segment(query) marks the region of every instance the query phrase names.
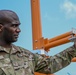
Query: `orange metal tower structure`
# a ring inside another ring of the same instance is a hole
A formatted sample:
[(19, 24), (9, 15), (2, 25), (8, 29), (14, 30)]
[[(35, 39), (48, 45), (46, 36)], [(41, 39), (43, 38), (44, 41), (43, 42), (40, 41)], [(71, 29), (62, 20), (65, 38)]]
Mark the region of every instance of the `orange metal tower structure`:
[[(48, 52), (50, 48), (51, 48), (64, 44), (69, 43), (71, 38), (74, 38), (72, 37), (76, 36), (75, 31), (74, 30), (63, 34), (50, 39), (46, 38), (46, 39), (43, 37), (42, 36), (41, 21), (40, 14), (40, 2), (39, 4), (40, 0), (31, 0), (31, 5), (32, 19), (32, 31), (33, 45), (33, 49), (35, 50), (39, 50), (44, 51), (42, 53)], [(35, 75), (55, 75), (53, 74), (47, 74), (35, 73)], [(76, 62), (76, 58), (74, 58), (73, 57), (72, 62)]]

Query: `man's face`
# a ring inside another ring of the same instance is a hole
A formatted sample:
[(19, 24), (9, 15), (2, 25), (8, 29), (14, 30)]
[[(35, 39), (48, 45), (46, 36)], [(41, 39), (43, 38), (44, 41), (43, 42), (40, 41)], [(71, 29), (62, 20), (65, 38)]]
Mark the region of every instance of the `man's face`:
[(3, 32), (2, 30), (4, 41), (5, 41), (9, 43), (16, 42), (18, 38), (20, 31), (21, 31), (19, 27), (20, 23), (19, 20), (14, 20), (14, 19), (10, 22), (12, 23), (8, 23), (3, 26)]

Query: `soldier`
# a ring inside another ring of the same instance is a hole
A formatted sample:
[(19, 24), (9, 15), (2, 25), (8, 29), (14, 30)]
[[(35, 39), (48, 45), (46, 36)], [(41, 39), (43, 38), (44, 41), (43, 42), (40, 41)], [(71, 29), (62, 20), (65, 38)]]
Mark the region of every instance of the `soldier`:
[(19, 19), (16, 13), (10, 10), (0, 10), (0, 75), (34, 75), (34, 72), (47, 73), (45, 74), (54, 73), (65, 67), (71, 63), (72, 57), (73, 59), (76, 55), (76, 43), (75, 41), (74, 46), (72, 46), (61, 52), (51, 57), (47, 58), (44, 56), (38, 55), (40, 54), (34, 54), (27, 50), (21, 47), (13, 45), (12, 43), (17, 41), (20, 31), (21, 31), (19, 27), (20, 23)]

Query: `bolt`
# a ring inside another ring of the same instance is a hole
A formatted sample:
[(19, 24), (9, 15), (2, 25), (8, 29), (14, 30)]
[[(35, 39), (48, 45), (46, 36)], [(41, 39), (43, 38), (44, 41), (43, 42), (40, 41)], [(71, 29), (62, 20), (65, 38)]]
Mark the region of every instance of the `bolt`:
[(35, 42), (38, 42), (38, 40), (35, 40)]

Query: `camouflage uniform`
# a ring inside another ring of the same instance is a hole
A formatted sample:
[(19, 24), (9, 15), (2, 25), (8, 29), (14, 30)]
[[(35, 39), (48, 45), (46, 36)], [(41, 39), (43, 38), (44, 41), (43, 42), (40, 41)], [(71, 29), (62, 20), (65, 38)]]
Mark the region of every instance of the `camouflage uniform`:
[(76, 50), (73, 46), (69, 48), (68, 48), (62, 52), (58, 54), (55, 55), (55, 56), (47, 58), (45, 56), (37, 55), (39, 54), (34, 54), (27, 50), (20, 47), (15, 46), (13, 45), (12, 49), (8, 48), (5, 48), (0, 46), (0, 75), (34, 75), (34, 72), (39, 72), (48, 74), (49, 73), (53, 73), (65, 67), (70, 64), (72, 58), (76, 56)]

